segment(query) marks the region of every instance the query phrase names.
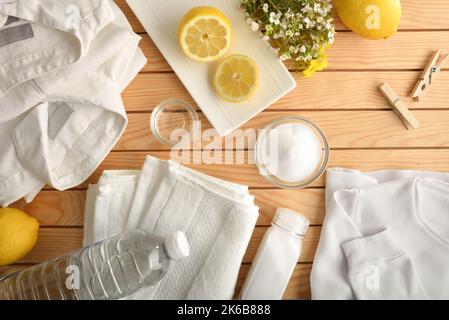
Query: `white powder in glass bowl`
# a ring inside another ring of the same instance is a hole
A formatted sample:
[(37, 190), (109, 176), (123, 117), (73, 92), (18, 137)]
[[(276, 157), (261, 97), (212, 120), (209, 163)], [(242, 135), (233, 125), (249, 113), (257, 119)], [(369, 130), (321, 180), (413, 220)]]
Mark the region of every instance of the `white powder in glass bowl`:
[(309, 126), (298, 123), (287, 123), (278, 126), (268, 132), (267, 138), (262, 146), (263, 163), (268, 171), (279, 179), (292, 183), (305, 180), (313, 175), (321, 163), (323, 152), (323, 148), (319, 137)]

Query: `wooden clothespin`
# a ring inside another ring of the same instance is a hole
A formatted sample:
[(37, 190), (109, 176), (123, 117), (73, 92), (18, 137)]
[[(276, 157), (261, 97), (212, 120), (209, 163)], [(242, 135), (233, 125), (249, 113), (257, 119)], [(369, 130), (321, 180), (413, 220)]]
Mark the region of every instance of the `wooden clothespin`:
[(388, 83), (383, 83), (379, 88), (394, 110), (407, 128), (409, 130), (416, 129), (420, 127), (420, 123), (413, 114), (396, 94)]
[(411, 96), (418, 102), (424, 91), (432, 84), (433, 76), (441, 70), (441, 66), (442, 64), (448, 56), (449, 54), (441, 55), (441, 50), (437, 50), (432, 56), (423, 72), (420, 77), (415, 87), (412, 92)]

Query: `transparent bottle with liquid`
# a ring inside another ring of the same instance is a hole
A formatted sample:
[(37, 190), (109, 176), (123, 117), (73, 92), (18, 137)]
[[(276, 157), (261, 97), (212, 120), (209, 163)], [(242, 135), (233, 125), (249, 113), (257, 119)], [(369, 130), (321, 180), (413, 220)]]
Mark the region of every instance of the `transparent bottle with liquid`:
[(189, 253), (189, 244), (184, 234), (179, 231), (165, 238), (140, 230), (135, 230), (103, 241), (75, 252), (67, 256), (55, 259), (12, 274), (0, 279), (0, 300), (103, 300), (120, 299), (133, 293), (144, 286), (154, 286), (164, 277), (173, 261), (187, 257)]

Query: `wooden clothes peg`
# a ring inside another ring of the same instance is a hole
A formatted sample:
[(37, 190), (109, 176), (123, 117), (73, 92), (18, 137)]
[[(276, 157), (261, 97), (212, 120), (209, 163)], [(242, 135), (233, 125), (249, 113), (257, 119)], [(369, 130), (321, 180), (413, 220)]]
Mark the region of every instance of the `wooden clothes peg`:
[(420, 123), (413, 114), (402, 101), (398, 95), (396, 94), (388, 83), (383, 83), (379, 88), (382, 93), (388, 101), (393, 109), (402, 121), (408, 130), (416, 129), (420, 127)]
[(441, 55), (441, 50), (437, 50), (432, 56), (414, 88), (411, 95), (416, 101), (419, 101), (424, 92), (432, 83), (433, 78), (434, 74), (438, 73), (442, 64), (448, 56), (448, 54), (444, 55)]

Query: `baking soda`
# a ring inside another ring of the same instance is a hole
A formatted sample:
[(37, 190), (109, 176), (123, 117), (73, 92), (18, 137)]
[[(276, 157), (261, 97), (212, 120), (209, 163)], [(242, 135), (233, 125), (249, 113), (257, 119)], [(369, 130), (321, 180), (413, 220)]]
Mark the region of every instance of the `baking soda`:
[[(320, 139), (314, 131), (309, 127), (305, 125), (296, 123), (287, 123), (279, 126), (270, 131), (267, 138), (266, 143), (262, 146), (265, 157), (264, 162), (268, 171), (279, 179), (292, 183), (304, 180), (312, 176), (321, 162), (323, 152)], [(276, 154), (269, 155), (267, 148), (271, 143), (276, 143)]]

